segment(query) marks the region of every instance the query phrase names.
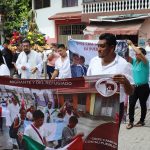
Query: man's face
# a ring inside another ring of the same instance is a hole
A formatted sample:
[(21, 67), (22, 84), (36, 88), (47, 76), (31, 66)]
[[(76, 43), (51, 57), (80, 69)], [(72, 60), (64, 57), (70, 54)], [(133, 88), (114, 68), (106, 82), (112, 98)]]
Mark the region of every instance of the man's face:
[(39, 118), (34, 121), (36, 125), (36, 127), (41, 127), (42, 126), (44, 122), (44, 118)]
[(75, 128), (75, 127), (77, 124), (78, 123), (69, 122), (70, 126), (70, 128)]
[(14, 97), (12, 100), (12, 101), (14, 105), (17, 105), (17, 101)]
[(22, 43), (22, 50), (27, 54), (31, 53), (30, 52), (30, 45), (27, 41), (27, 43)]
[(52, 105), (53, 104), (49, 102), (48, 105), (49, 110), (50, 109)]
[(74, 56), (73, 59), (73, 64), (79, 64), (80, 60), (79, 56)]
[(59, 48), (58, 51), (59, 55), (62, 57), (66, 56), (66, 49), (63, 48)]
[(106, 40), (99, 40), (98, 45), (98, 56), (101, 58), (105, 58), (107, 55), (108, 57), (108, 55), (111, 51), (111, 50), (110, 46), (106, 43)]

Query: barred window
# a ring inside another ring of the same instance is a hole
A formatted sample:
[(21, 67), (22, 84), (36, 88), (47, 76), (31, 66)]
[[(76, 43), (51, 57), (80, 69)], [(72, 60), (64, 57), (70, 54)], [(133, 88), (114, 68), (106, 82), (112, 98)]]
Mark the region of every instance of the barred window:
[(78, 0), (62, 0), (62, 7), (69, 7), (78, 6)]
[(59, 35), (72, 35), (79, 34), (83, 34), (83, 30), (84, 30), (86, 26), (83, 24), (77, 24), (75, 25), (61, 25), (59, 29)]
[(69, 102), (72, 103), (73, 101), (72, 95), (70, 94), (65, 94), (64, 97), (65, 102)]
[(35, 8), (36, 9), (37, 9), (43, 8), (50, 7), (50, 0), (34, 0)]
[(86, 105), (86, 94), (84, 93), (80, 93), (82, 94), (78, 94), (78, 104), (82, 105)]

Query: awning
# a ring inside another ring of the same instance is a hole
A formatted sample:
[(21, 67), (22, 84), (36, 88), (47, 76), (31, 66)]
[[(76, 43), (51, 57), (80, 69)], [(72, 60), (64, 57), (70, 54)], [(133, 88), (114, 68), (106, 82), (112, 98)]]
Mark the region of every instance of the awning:
[(59, 20), (72, 19), (81, 19), (81, 16), (82, 12), (80, 11), (76, 12), (70, 12), (62, 13), (58, 13), (48, 18), (50, 20)]
[[(85, 31), (83, 31), (85, 35), (88, 34), (92, 35), (96, 34), (97, 36), (97, 34), (110, 33), (117, 35), (137, 35), (140, 28), (142, 24), (143, 23), (133, 24), (125, 24), (113, 25), (111, 22), (111, 25), (102, 25), (94, 26), (90, 25), (92, 26), (88, 26), (83, 30)], [(108, 24), (110, 24), (109, 22)]]

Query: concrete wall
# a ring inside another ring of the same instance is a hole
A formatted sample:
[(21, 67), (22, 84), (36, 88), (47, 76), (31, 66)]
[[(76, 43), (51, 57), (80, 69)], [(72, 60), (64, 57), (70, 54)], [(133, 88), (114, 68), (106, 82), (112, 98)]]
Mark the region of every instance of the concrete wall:
[(144, 38), (149, 39), (150, 37), (150, 18), (149, 18), (145, 20), (141, 27), (139, 31), (139, 36), (140, 38)]
[(51, 0), (51, 7), (39, 9), (36, 10), (37, 14), (37, 16), (36, 21), (40, 31), (43, 33), (44, 33), (49, 36), (51, 40), (55, 40), (56, 36), (55, 38), (55, 22), (52, 20), (48, 20), (48, 18), (56, 14), (57, 13), (69, 12), (82, 11), (82, 0), (78, 0), (78, 6), (72, 7), (68, 7), (62, 8), (62, 0)]

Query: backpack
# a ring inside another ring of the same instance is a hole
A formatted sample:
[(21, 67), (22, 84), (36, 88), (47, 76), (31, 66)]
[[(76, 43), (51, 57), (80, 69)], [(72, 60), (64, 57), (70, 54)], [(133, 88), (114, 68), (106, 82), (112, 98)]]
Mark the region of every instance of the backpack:
[[(16, 139), (18, 137), (17, 132), (18, 134), (18, 129), (20, 128), (15, 128), (13, 127), (14, 125), (14, 121), (10, 127), (9, 131), (9, 135), (11, 138), (15, 138)], [(18, 120), (19, 123), (19, 117), (17, 118)]]

